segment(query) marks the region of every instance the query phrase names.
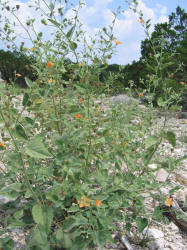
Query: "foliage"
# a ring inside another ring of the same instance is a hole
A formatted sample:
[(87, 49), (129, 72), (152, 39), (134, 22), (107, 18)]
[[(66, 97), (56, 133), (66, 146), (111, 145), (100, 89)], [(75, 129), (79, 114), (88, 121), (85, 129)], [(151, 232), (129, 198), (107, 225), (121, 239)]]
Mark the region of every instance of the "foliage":
[[(36, 80), (36, 71), (32, 69), (31, 65), (35, 62), (35, 58), (31, 56), (27, 56), (19, 51), (12, 51), (14, 52), (8, 51), (0, 50), (0, 70), (2, 79), (6, 80), (9, 83), (13, 81), (17, 84), (23, 87), (26, 86), (25, 79), (23, 78), (28, 77), (32, 80)], [(15, 75), (18, 74), (18, 76)]]
[[(5, 229), (20, 228), (30, 230), (26, 241), (28, 249), (92, 249), (97, 246), (101, 250), (107, 242), (115, 242), (111, 235), (115, 231), (122, 232), (118, 225), (122, 220), (125, 224), (124, 231), (130, 231), (135, 223), (140, 234), (154, 220), (162, 221), (162, 211), (155, 208), (154, 215), (146, 214), (144, 193), (163, 204), (167, 197), (161, 194), (160, 189), (164, 184), (159, 183), (155, 178), (154, 172), (148, 167), (150, 162), (154, 161), (154, 157), (158, 158), (158, 150), (161, 146), (162, 141), (167, 140), (174, 148), (176, 144), (176, 138), (174, 133), (165, 129), (166, 121), (160, 131), (153, 134), (153, 126), (157, 123), (151, 101), (149, 109), (143, 110), (133, 103), (126, 105), (107, 105), (108, 96), (106, 86), (111, 87), (107, 81), (105, 85), (99, 82), (103, 68), (107, 67), (107, 59), (119, 44), (113, 34), (113, 29), (116, 17), (120, 10), (115, 13), (111, 26), (103, 28), (92, 42), (88, 44), (78, 17), (80, 5), (75, 11), (74, 19), (68, 19), (63, 16), (68, 4), (67, 0), (61, 8), (56, 8), (55, 1), (46, 2), (48, 9), (48, 13), (43, 13), (41, 22), (45, 25), (54, 26), (53, 40), (43, 42), (41, 33), (36, 34), (35, 38), (28, 33), (34, 31), (34, 19), (29, 19), (26, 24), (29, 38), (33, 44), (32, 48), (23, 47), (23, 51), (34, 56), (36, 60), (32, 65), (38, 76), (36, 80), (25, 78), (28, 88), (16, 95), (13, 85), (8, 86), (0, 85), (0, 122), (2, 126), (0, 150), (0, 158), (3, 165), (0, 169), (1, 173), (0, 184), (0, 194), (6, 196), (8, 201), (1, 209), (13, 208), (13, 215), (7, 215), (2, 222)], [(11, 38), (15, 37), (14, 30), (14, 24), (6, 20), (8, 40), (14, 42)], [(8, 249), (7, 245), (11, 247), (13, 243), (10, 238), (4, 238), (0, 243), (1, 247)], [(1, 3), (3, 8), (13, 14), (20, 8)], [(160, 100), (160, 106), (167, 109), (170, 99), (167, 94), (164, 100)], [(169, 159), (169, 173), (178, 165), (175, 159)], [(69, 54), (74, 58), (75, 62), (65, 63)], [(155, 73), (153, 85), (160, 79)], [(68, 72), (69, 78), (62, 80), (62, 76)], [(79, 41), (84, 41), (84, 48), (79, 47)], [(107, 92), (98, 95), (98, 88)], [(115, 74), (110, 74), (111, 80), (115, 81)], [(42, 11), (39, 4), (34, 7)], [(173, 186), (166, 181), (165, 185)], [(163, 59), (161, 54), (159, 62)]]

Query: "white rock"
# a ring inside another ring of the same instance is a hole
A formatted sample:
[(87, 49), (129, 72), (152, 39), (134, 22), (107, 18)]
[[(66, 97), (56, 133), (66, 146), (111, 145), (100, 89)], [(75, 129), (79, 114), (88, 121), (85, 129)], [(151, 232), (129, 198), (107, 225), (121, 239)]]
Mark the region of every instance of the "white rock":
[(164, 238), (164, 234), (161, 230), (151, 227), (152, 228), (148, 228), (147, 232), (147, 236), (151, 239), (152, 239), (148, 244), (148, 249), (151, 250), (162, 250), (164, 249), (164, 245), (165, 241)]
[(165, 182), (167, 179), (169, 175), (169, 174), (165, 169), (161, 169), (157, 171), (156, 176), (156, 180), (160, 182)]
[(0, 195), (0, 205), (3, 205), (7, 203), (8, 201), (9, 203), (9, 199), (6, 197), (2, 195)]
[(183, 191), (185, 190), (179, 190), (176, 194), (177, 199), (181, 201), (185, 202), (185, 197), (187, 194), (187, 192)]
[(168, 226), (169, 231), (176, 232), (174, 233), (179, 232), (179, 229), (172, 221)]
[(148, 167), (149, 168), (153, 170), (157, 169), (157, 164), (153, 163), (154, 164), (149, 164)]
[(133, 98), (126, 95), (117, 95), (119, 96), (114, 96), (110, 98), (110, 100), (112, 104), (121, 103), (129, 103), (138, 104), (141, 102), (137, 99)]
[(187, 186), (187, 172), (181, 171), (177, 173), (176, 176), (176, 181), (177, 181), (181, 184)]

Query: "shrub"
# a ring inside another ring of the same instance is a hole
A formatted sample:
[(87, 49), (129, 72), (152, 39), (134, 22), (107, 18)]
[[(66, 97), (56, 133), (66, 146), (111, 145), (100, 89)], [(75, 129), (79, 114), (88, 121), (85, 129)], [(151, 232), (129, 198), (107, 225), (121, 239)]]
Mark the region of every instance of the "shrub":
[[(0, 121), (3, 125), (0, 146), (1, 158), (6, 168), (1, 168), (0, 192), (10, 200), (2, 209), (6, 209), (10, 206), (15, 209), (13, 215), (7, 217), (3, 222), (3, 226), (9, 228), (23, 227), (29, 230), (27, 249), (89, 249), (97, 246), (102, 250), (106, 242), (114, 242), (111, 234), (116, 230), (122, 233), (118, 225), (122, 220), (125, 224), (124, 231), (130, 231), (135, 223), (140, 234), (156, 218), (160, 223), (163, 218), (163, 212), (157, 206), (152, 216), (146, 213), (144, 197), (142, 193), (146, 192), (154, 199), (163, 204), (165, 200), (171, 205), (172, 199), (161, 194), (160, 189), (161, 185), (155, 178), (154, 172), (147, 167), (155, 155), (163, 140), (167, 140), (174, 148), (176, 144), (175, 134), (171, 131), (165, 131), (165, 122), (161, 129), (153, 135), (151, 124), (155, 124), (154, 112), (150, 105), (150, 110), (140, 110), (136, 105), (114, 106), (107, 105), (106, 93), (96, 94), (98, 87), (102, 90), (103, 86), (91, 84), (99, 80), (101, 65), (106, 64), (106, 54), (111, 53), (120, 42), (115, 42), (113, 34), (113, 27), (118, 11), (114, 15), (114, 19), (111, 26), (103, 28), (91, 45), (87, 43), (78, 17), (79, 9), (75, 9), (75, 17), (68, 19), (63, 17), (63, 7), (66, 11), (68, 1), (66, 0), (62, 9), (55, 9), (55, 1), (45, 2), (49, 11), (44, 18), (42, 9), (42, 23), (47, 26), (47, 22), (55, 27), (54, 41), (41, 41), (42, 33), (37, 34), (31, 53), (38, 58), (32, 66), (38, 72), (38, 77), (34, 82), (26, 77), (26, 82), (29, 88), (21, 92), (22, 100), (19, 95), (15, 102), (15, 92), (14, 88), (3, 89), (1, 84), (0, 99)], [(170, 172), (178, 165), (176, 159), (168, 159)], [(64, 65), (65, 59), (68, 54), (74, 55), (75, 61)], [(10, 7), (6, 4), (2, 6), (13, 14), (18, 7)], [(62, 82), (62, 75), (69, 71), (72, 76)], [(0, 246), (7, 247), (9, 240), (0, 240)], [(78, 50), (78, 41), (84, 41), (84, 46)], [(167, 99), (163, 100), (163, 108), (168, 109)], [(34, 20), (30, 19), (26, 25), (33, 27)], [(174, 192), (171, 183), (164, 183), (171, 186), (170, 193)], [(64, 88), (63, 84), (68, 84), (72, 88)], [(115, 74), (111, 74), (111, 80), (115, 78)], [(36, 5), (38, 10), (42, 6)]]

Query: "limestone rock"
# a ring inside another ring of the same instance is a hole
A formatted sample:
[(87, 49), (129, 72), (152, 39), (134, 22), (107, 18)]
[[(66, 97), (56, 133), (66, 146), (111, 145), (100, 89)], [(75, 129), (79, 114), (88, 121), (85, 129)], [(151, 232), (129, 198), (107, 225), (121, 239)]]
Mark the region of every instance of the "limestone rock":
[(177, 181), (181, 184), (187, 186), (187, 172), (181, 171), (177, 173), (176, 176), (176, 181)]
[(153, 163), (154, 164), (149, 164), (148, 167), (149, 168), (153, 170), (157, 169), (157, 164)]
[(156, 180), (160, 182), (165, 182), (167, 179), (169, 175), (169, 174), (165, 169), (161, 169), (157, 171), (156, 174)]
[(9, 199), (6, 197), (2, 195), (0, 195), (0, 205), (3, 205), (9, 202)]
[(179, 190), (176, 194), (176, 198), (180, 201), (185, 202), (185, 196), (187, 196), (187, 190)]
[(139, 100), (128, 96), (126, 95), (122, 95), (122, 94), (120, 95), (111, 97), (110, 100), (112, 104), (121, 103), (128, 103), (139, 104), (140, 102)]
[(164, 242), (165, 244), (164, 238), (164, 234), (161, 230), (151, 227), (152, 228), (148, 228), (147, 232), (147, 236), (151, 239), (153, 240), (148, 243), (148, 249), (151, 250), (163, 250), (164, 248)]

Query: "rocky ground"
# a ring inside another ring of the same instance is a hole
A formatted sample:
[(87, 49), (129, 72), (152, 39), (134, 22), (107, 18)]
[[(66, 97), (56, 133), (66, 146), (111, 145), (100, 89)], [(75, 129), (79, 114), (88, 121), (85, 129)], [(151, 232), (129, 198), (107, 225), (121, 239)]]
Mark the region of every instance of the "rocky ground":
[[(131, 234), (132, 235), (126, 235), (120, 236), (114, 233), (113, 236), (115, 239), (115, 245), (106, 245), (104, 249), (114, 249), (123, 250), (121, 249), (134, 250), (144, 249), (151, 250), (187, 250), (187, 231), (183, 230), (171, 220), (171, 223), (167, 225), (163, 225), (159, 223), (152, 222), (149, 228), (141, 235), (138, 234), (135, 227)], [(168, 120), (167, 125), (168, 128), (176, 133), (177, 140), (177, 144), (174, 149), (168, 142), (164, 142), (159, 149), (158, 153), (160, 157), (172, 156), (176, 159), (178, 159), (186, 155), (187, 155), (187, 120), (183, 119), (178, 119), (177, 114), (173, 114)], [(187, 196), (187, 159), (180, 162), (178, 167), (170, 174), (165, 167), (158, 170), (157, 169), (159, 163), (155, 161), (155, 162), (149, 165), (149, 168), (153, 170), (155, 174), (157, 180), (162, 183), (169, 182), (175, 185), (180, 185), (181, 189), (173, 195), (173, 199), (175, 199), (184, 203)], [(0, 237), (4, 237), (6, 235), (10, 235), (15, 240), (16, 244), (15, 249), (26, 249), (25, 242), (25, 232), (18, 229), (10, 230), (7, 233)], [(130, 103), (130, 98), (125, 95), (121, 95), (116, 97), (112, 97), (110, 100), (114, 105), (118, 103)], [(141, 195), (144, 195), (146, 203), (146, 208), (148, 212), (152, 213), (155, 205), (153, 200), (147, 193)], [(161, 127), (164, 121), (163, 115), (158, 112), (157, 121), (155, 125), (154, 129), (157, 130)], [(141, 247), (137, 244), (140, 242), (140, 239), (147, 238), (151, 239), (146, 248)], [(165, 196), (169, 195), (169, 187), (164, 187), (160, 190)], [(0, 196), (0, 205), (6, 202), (6, 197)], [(0, 208), (0, 215), (1, 217), (3, 212)], [(123, 222), (120, 226), (123, 232)], [(133, 101), (138, 104), (138, 99)], [(2, 228), (1, 223), (0, 225), (0, 231)]]

